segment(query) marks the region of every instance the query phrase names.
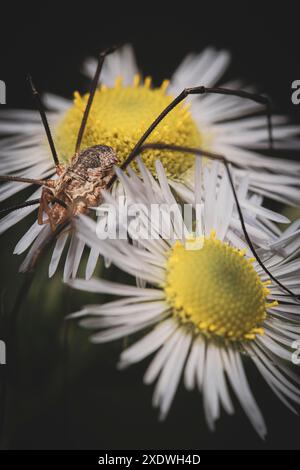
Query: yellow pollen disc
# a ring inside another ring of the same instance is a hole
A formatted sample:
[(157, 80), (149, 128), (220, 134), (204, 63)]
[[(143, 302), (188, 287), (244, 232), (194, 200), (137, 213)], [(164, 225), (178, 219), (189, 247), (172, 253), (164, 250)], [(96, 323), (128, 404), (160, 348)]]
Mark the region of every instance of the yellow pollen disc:
[[(166, 94), (167, 81), (163, 82), (160, 88), (151, 88), (151, 77), (146, 78), (143, 84), (140, 84), (140, 77), (136, 76), (131, 86), (122, 86), (122, 79), (116, 80), (114, 87), (110, 88), (103, 86), (96, 91), (84, 136), (81, 149), (98, 144), (111, 146), (118, 155), (120, 164), (123, 162), (144, 132), (165, 107), (172, 101), (173, 97)], [(182, 146), (201, 147), (201, 138), (197, 127), (186, 105), (182, 104), (174, 109), (157, 127), (147, 142), (162, 142)], [(78, 131), (89, 94), (82, 97), (76, 92), (74, 96), (74, 104), (66, 113), (56, 129), (55, 134), (55, 142), (60, 159), (65, 162), (69, 162), (73, 155)], [(150, 151), (143, 153), (143, 159), (150, 170), (154, 171), (154, 163), (156, 159), (162, 156), (161, 160), (169, 177), (180, 178), (184, 172), (193, 166), (194, 160), (193, 155), (167, 151)]]
[(173, 310), (175, 316), (183, 323), (192, 324), (196, 332), (211, 336), (219, 337), (225, 340), (237, 341), (254, 339), (257, 334), (264, 334), (261, 325), (266, 316), (266, 297), (269, 292), (264, 283), (262, 283), (250, 260), (245, 257), (244, 253), (215, 238), (214, 232), (210, 237), (203, 239), (200, 245), (199, 238), (194, 240), (203, 248), (194, 250), (190, 248), (191, 240), (188, 251), (179, 241), (173, 246), (167, 261), (167, 270), (165, 288), (166, 298)]

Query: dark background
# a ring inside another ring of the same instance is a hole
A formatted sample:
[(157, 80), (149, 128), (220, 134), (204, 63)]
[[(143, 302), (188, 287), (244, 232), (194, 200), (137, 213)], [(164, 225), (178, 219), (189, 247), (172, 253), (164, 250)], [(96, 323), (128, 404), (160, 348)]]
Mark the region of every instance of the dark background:
[[(276, 398), (249, 363), (248, 377), (268, 424), (268, 436), (265, 442), (259, 440), (237, 402), (235, 417), (230, 417), (223, 413), (215, 433), (209, 433), (205, 423), (200, 396), (180, 388), (168, 417), (164, 423), (158, 423), (156, 411), (151, 408), (152, 389), (143, 385), (142, 377), (149, 360), (122, 372), (116, 371), (115, 364), (123, 345), (121, 341), (102, 346), (93, 346), (88, 343), (86, 334), (73, 325), (68, 330), (69, 343), (68, 354), (64, 353), (63, 317), (84, 303), (102, 301), (99, 297), (72, 292), (61, 285), (59, 272), (53, 280), (47, 280), (47, 258), (39, 267), (30, 291), (23, 298), (13, 352), (8, 351), (8, 358), (14, 365), (7, 373), (7, 395), (4, 405), (4, 423), (1, 441), (2, 448), (19, 449), (95, 448), (102, 449), (156, 449), (178, 448), (221, 449), (266, 449), (299, 448), (299, 419), (290, 413)], [(100, 5), (68, 5), (70, 12), (65, 16), (55, 5), (23, 12), (17, 6), (15, 14), (2, 12), (0, 38), (1, 49), (0, 78), (6, 82), (8, 107), (34, 107), (26, 83), (26, 73), (30, 71), (40, 89), (71, 97), (74, 90), (85, 91), (89, 85), (79, 71), (83, 59), (112, 43), (129, 42), (134, 45), (139, 65), (145, 75), (152, 75), (156, 83), (169, 76), (189, 51), (199, 52), (207, 45), (229, 49), (234, 55), (229, 77), (242, 77), (247, 83), (255, 83), (260, 91), (267, 92), (272, 98), (276, 108), (291, 116), (294, 122), (300, 123), (300, 108), (291, 104), (291, 81), (300, 78), (299, 16), (294, 4), (286, 2), (280, 7), (268, 1), (265, 7), (260, 4), (241, 2), (234, 7), (220, 8), (219, 4), (201, 7), (196, 11), (186, 5), (171, 16), (171, 5), (167, 16), (159, 8), (146, 2), (140, 16), (120, 12), (116, 3), (114, 12), (104, 11)], [(22, 276), (17, 273), (21, 258), (12, 255), (13, 248), (30, 223), (28, 219), (1, 236), (1, 312), (5, 315), (9, 314), (22, 282)], [(109, 278), (120, 279), (121, 274), (114, 270), (104, 274)], [(64, 374), (67, 369), (67, 383)]]

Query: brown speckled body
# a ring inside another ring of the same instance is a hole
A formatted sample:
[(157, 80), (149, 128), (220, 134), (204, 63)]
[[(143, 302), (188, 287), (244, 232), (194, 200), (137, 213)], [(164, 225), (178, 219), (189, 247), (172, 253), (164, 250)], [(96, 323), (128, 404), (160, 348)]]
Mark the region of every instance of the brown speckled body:
[[(102, 201), (101, 190), (105, 189), (108, 182), (115, 172), (113, 168), (118, 162), (117, 156), (110, 146), (99, 145), (88, 148), (74, 155), (69, 165), (60, 165), (57, 169), (58, 178), (54, 180), (50, 180), (46, 187), (43, 188), (41, 198), (38, 217), (38, 224), (50, 223), (52, 230), (62, 223), (68, 218), (83, 213), (87, 212), (88, 208), (98, 206)], [(48, 219), (43, 219), (44, 211), (47, 215)]]

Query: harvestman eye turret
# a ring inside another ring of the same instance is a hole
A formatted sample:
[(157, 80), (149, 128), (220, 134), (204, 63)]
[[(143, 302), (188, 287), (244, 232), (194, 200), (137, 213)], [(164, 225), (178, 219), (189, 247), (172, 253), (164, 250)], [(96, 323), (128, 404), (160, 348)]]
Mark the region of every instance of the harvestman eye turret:
[[(57, 179), (51, 179), (43, 180), (17, 177), (8, 175), (0, 176), (0, 181), (13, 181), (39, 185), (43, 187), (41, 197), (0, 211), (2, 214), (31, 205), (39, 205), (38, 224), (50, 224), (52, 231), (51, 237), (46, 240), (33, 259), (29, 269), (33, 269), (41, 253), (47, 245), (69, 226), (73, 218), (80, 214), (88, 212), (90, 207), (96, 207), (102, 203), (102, 190), (111, 188), (116, 179), (114, 167), (119, 161), (113, 148), (106, 146), (104, 142), (81, 151), (81, 145), (105, 57), (117, 48), (113, 47), (99, 54), (97, 69), (91, 84), (89, 96), (78, 134), (74, 155), (68, 165), (62, 165), (59, 161), (45, 112), (39, 95), (30, 76), (29, 81), (45, 130), (56, 169)], [(200, 149), (196, 149), (166, 144), (162, 142), (149, 144), (145, 143), (147, 139), (163, 119), (179, 104), (189, 95), (201, 95), (209, 93), (213, 93), (234, 96), (254, 101), (265, 106), (266, 112), (270, 149), (273, 148), (272, 128), (270, 102), (267, 97), (240, 90), (233, 90), (225, 88), (199, 86), (184, 89), (161, 113), (143, 134), (121, 166), (124, 171), (137, 155), (142, 154), (145, 150), (156, 149), (188, 153), (198, 156), (203, 156), (221, 161), (225, 167), (234, 197), (245, 238), (252, 252), (260, 266), (277, 285), (289, 295), (300, 299), (292, 292), (273, 276), (263, 263), (256, 251), (247, 232), (241, 208), (238, 200), (229, 166), (226, 157)]]

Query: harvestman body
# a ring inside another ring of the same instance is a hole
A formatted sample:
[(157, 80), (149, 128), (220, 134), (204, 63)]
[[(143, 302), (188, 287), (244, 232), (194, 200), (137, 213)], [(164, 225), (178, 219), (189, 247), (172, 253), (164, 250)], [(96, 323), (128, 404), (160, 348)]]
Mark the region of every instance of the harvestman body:
[[(104, 145), (96, 145), (80, 151), (82, 140), (105, 57), (117, 48), (113, 47), (99, 54), (97, 69), (92, 82), (88, 100), (79, 131), (74, 154), (69, 165), (60, 164), (44, 109), (37, 91), (30, 76), (29, 79), (33, 95), (36, 101), (47, 136), (56, 168), (57, 179), (40, 180), (6, 175), (0, 176), (0, 181), (12, 181), (25, 182), (42, 186), (42, 194), (40, 199), (27, 201), (16, 206), (1, 210), (0, 213), (5, 213), (39, 203), (38, 224), (50, 224), (52, 231), (52, 237), (46, 240), (43, 248), (64, 230), (70, 223), (73, 217), (88, 211), (89, 207), (98, 207), (102, 201), (102, 190), (110, 188), (116, 179), (114, 167), (118, 162), (117, 156), (112, 148)], [(161, 143), (145, 144), (146, 140), (161, 121), (180, 103), (189, 95), (198, 95), (213, 93), (235, 96), (252, 100), (266, 107), (270, 149), (273, 145), (270, 104), (266, 97), (240, 90), (233, 90), (222, 88), (198, 86), (184, 89), (160, 114), (144, 133), (121, 166), (121, 169), (126, 169), (136, 156), (148, 149), (179, 151), (218, 160), (224, 164), (235, 200), (244, 235), (254, 256), (261, 267), (276, 284), (289, 295), (295, 297), (299, 300), (299, 297), (282, 284), (266, 267), (257, 253), (247, 232), (241, 208), (237, 196), (227, 159), (223, 156), (200, 149), (196, 149)], [(37, 259), (42, 250), (40, 249), (30, 269), (34, 268)], [(43, 218), (44, 212), (48, 218)]]

